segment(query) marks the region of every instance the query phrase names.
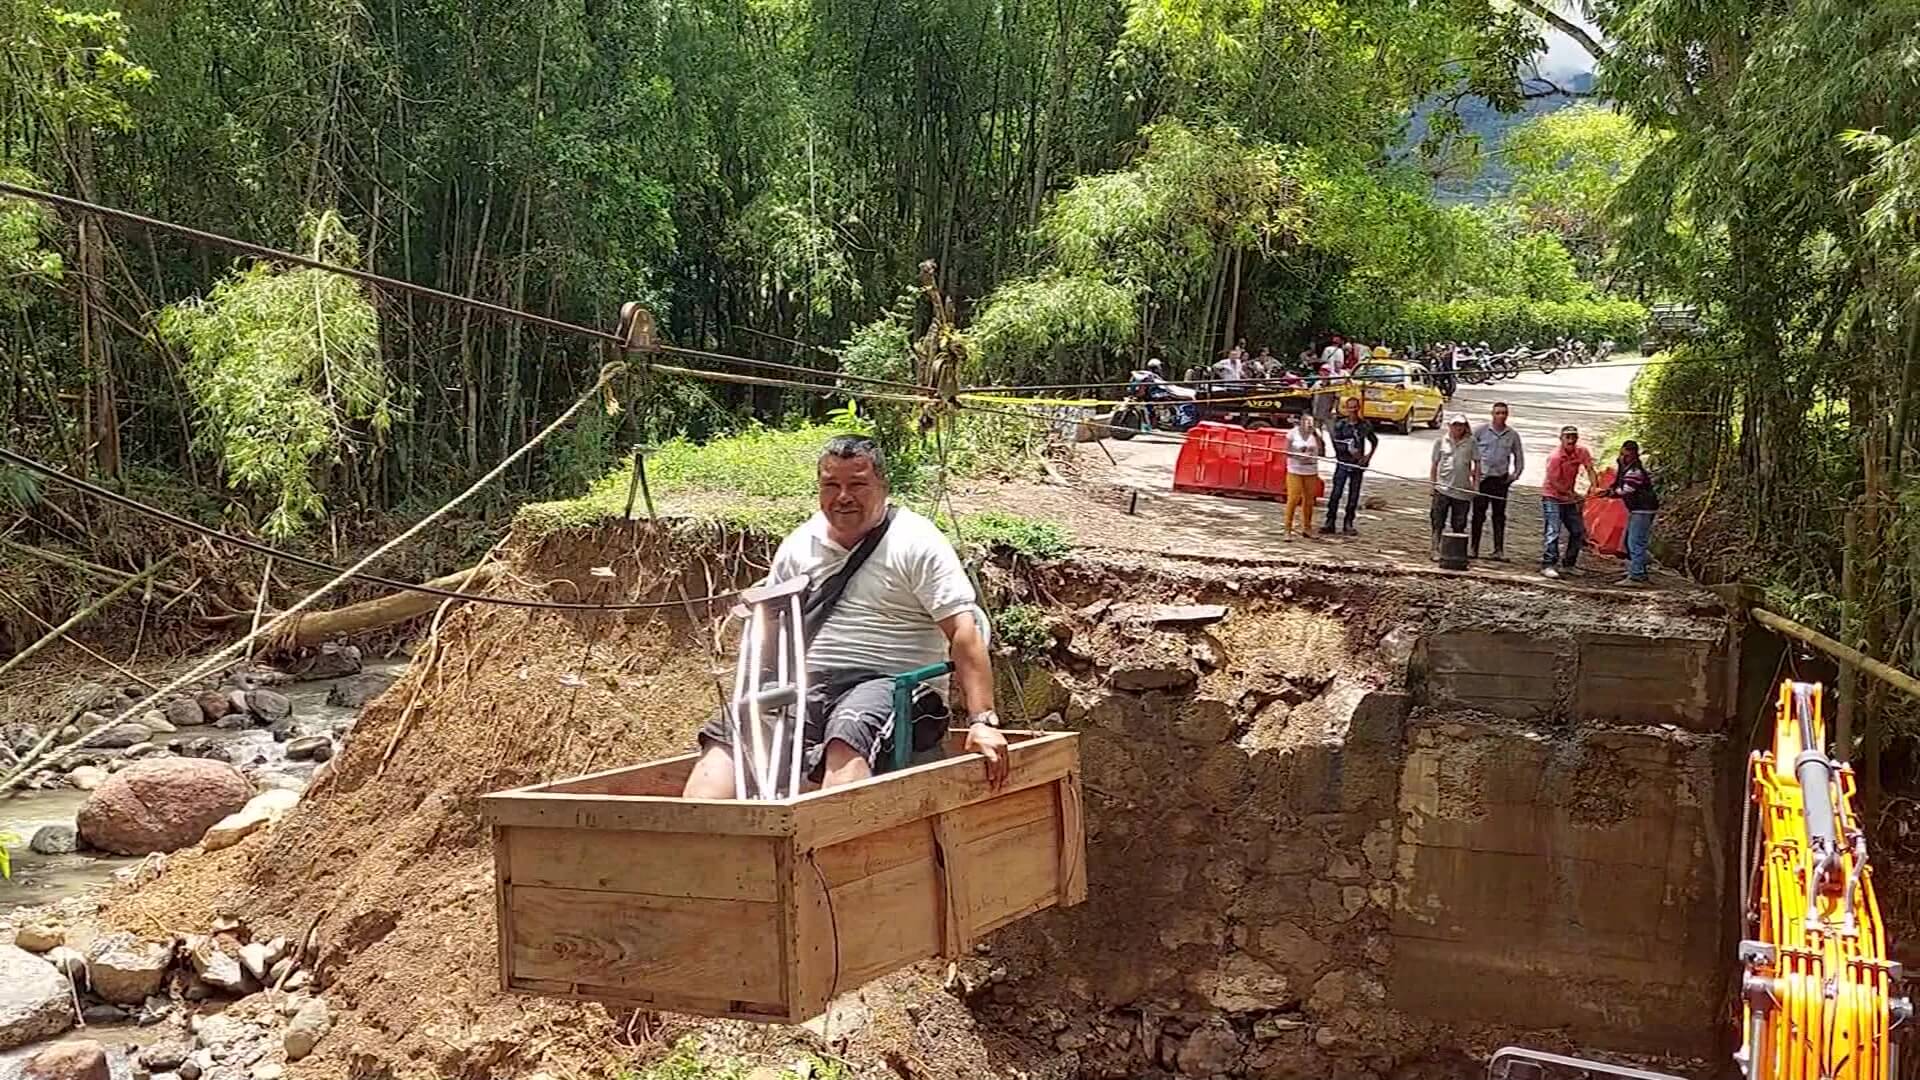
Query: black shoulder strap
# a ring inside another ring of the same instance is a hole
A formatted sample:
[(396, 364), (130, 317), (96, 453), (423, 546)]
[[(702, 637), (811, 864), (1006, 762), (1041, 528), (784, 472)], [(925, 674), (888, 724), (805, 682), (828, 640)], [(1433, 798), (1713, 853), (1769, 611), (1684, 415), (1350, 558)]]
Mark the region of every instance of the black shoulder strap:
[(895, 507), (889, 506), (881, 521), (863, 537), (850, 554), (840, 570), (811, 591), (802, 605), (803, 642), (810, 644), (820, 629), (832, 615), (850, 582), (859, 571), (886, 534), (895, 516)]

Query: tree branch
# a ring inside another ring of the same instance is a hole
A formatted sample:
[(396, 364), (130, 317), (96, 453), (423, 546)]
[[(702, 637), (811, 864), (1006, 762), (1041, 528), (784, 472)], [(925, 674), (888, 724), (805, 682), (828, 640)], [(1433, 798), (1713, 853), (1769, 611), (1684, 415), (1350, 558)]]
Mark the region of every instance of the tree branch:
[(1515, 5), (1541, 19), (1571, 38), (1597, 61), (1605, 59), (1608, 54), (1606, 49), (1590, 34), (1579, 26), (1537, 0), (1512, 0)]
[(1562, 86), (1551, 80), (1541, 76), (1534, 76), (1520, 81), (1520, 97), (1524, 100), (1533, 100), (1553, 97), (1590, 98), (1596, 95), (1591, 91), (1575, 91)]

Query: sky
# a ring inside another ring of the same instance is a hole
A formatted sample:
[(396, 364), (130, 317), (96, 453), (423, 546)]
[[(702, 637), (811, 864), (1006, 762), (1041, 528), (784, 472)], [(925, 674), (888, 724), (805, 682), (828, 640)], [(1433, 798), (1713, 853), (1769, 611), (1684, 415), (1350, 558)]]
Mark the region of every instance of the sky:
[[(1539, 62), (1539, 69), (1542, 75), (1550, 78), (1593, 70), (1593, 61), (1590, 55), (1570, 38), (1549, 26), (1544, 34), (1549, 48)], [(1567, 10), (1563, 12), (1568, 18), (1589, 32), (1596, 33), (1594, 26), (1576, 10)]]

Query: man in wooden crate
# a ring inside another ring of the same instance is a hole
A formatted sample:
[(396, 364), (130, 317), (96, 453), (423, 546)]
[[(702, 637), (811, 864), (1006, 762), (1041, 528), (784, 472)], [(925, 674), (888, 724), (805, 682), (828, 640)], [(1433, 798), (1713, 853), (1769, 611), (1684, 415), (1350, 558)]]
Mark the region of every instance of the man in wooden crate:
[[(842, 434), (828, 441), (818, 462), (820, 512), (783, 540), (765, 584), (772, 585), (804, 576), (812, 583), (807, 599), (807, 689), (804, 776), (826, 788), (871, 777), (897, 737), (893, 700), (895, 674), (950, 660), (969, 719), (965, 750), (983, 755), (990, 785), (1003, 783), (1008, 769), (1007, 745), (993, 707), (993, 678), (987, 649), (985, 616), (956, 550), (932, 522), (906, 508), (891, 506), (881, 450), (870, 438)], [(729, 720), (722, 712), (700, 731), (701, 755), (683, 790), (688, 798), (732, 799), (737, 793)], [(915, 697), (910, 734), (916, 751), (932, 750), (945, 732), (949, 711), (935, 682)]]

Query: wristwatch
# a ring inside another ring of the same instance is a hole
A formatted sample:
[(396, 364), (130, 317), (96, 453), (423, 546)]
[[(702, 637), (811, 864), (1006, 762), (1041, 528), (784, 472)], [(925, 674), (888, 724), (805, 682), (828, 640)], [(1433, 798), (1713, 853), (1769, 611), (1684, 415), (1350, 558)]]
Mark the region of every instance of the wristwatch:
[(1001, 726), (1000, 719), (992, 709), (969, 716), (969, 726), (976, 724), (984, 724), (999, 730)]

